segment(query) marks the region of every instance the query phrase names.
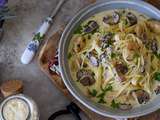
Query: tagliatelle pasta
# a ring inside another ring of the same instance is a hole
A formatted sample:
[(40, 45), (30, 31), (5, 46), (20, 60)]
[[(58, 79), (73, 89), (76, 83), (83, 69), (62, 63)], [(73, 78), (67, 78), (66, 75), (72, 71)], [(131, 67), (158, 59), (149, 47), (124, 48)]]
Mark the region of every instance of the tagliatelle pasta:
[(87, 96), (94, 101), (106, 106), (110, 106), (114, 108), (120, 109), (127, 110), (140, 105), (141, 104), (145, 104), (153, 99), (157, 95), (160, 93), (160, 30), (155, 30), (158, 25), (160, 29), (160, 22), (156, 20), (153, 20), (147, 16), (130, 9), (119, 9), (115, 10), (112, 10), (99, 13), (92, 16), (85, 21), (81, 23), (79, 27), (75, 31), (72, 37), (69, 48), (68, 55), (69, 55), (68, 60), (71, 75), (73, 79), (81, 91)]

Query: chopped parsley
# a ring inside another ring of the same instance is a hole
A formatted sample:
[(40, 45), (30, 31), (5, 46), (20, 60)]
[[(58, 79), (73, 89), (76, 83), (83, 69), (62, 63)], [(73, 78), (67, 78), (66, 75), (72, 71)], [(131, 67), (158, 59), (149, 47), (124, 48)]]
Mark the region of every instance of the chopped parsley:
[(95, 89), (91, 90), (89, 90), (89, 94), (93, 97), (96, 97), (97, 93), (97, 90)]
[(118, 108), (119, 108), (119, 104), (121, 103), (116, 103), (114, 99), (113, 99), (111, 103), (111, 107), (115, 109)]
[(84, 56), (87, 52), (83, 52)]
[(39, 31), (36, 35), (35, 33), (33, 40), (38, 40), (39, 41), (43, 40), (44, 36), (45, 35), (41, 35)]
[(160, 81), (160, 72), (155, 72), (154, 74), (154, 78), (155, 80)]
[(159, 59), (160, 59), (160, 54), (156, 53), (155, 52), (155, 56)]
[(103, 98), (101, 98), (98, 100), (98, 104), (99, 103), (105, 104), (106, 102), (106, 100), (105, 102)]
[(101, 92), (97, 97), (98, 98), (104, 98), (105, 94), (105, 92)]
[(108, 91), (112, 91), (113, 86), (112, 88), (111, 84), (107, 85), (105, 88), (101, 88), (102, 92), (96, 97), (99, 98), (98, 103), (100, 103), (105, 104), (106, 102), (104, 99), (105, 96)]
[(69, 60), (72, 56), (71, 52), (70, 54), (69, 52), (67, 57)]
[(76, 30), (75, 29), (74, 34), (81, 34), (83, 29), (84, 28), (80, 25), (81, 26), (78, 26)]
[(126, 25), (128, 25), (128, 23), (126, 19), (124, 21), (123, 19), (123, 24)]
[(103, 92), (112, 91), (113, 87), (112, 88), (111, 84), (109, 84), (104, 88), (101, 87), (101, 89)]
[(113, 53), (112, 51), (111, 56), (112, 59), (116, 57), (116, 53)]

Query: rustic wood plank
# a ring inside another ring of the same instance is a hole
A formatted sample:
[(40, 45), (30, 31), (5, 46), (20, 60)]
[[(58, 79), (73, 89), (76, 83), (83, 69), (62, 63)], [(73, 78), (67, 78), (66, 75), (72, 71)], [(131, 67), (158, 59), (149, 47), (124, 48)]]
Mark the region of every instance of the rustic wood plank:
[(144, 0), (147, 2), (153, 5), (159, 9), (160, 9), (160, 0)]

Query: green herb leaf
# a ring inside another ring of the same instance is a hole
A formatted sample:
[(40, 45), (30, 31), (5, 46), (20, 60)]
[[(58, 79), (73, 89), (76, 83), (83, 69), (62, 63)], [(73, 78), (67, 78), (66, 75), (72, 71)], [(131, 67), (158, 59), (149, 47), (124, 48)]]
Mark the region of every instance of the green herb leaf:
[(83, 52), (84, 56), (87, 52)]
[(111, 55), (111, 57), (112, 59), (116, 57), (116, 54), (112, 52)]
[(69, 52), (67, 57), (69, 60), (72, 56), (71, 52), (70, 54)]
[(112, 88), (111, 84), (109, 84), (104, 88), (101, 87), (102, 91), (107, 92), (108, 91), (112, 91), (113, 87)]
[(98, 98), (104, 98), (105, 94), (105, 92), (100, 93), (97, 97)]
[(126, 20), (124, 20), (124, 25), (128, 26), (126, 25), (128, 25), (128, 21)]
[(93, 97), (96, 97), (97, 93), (97, 90), (95, 89), (91, 90), (89, 90), (89, 94)]
[(119, 108), (119, 103), (116, 103), (114, 99), (113, 99), (111, 103), (111, 107), (115, 109), (118, 108)]
[(155, 74), (154, 72), (154, 79), (158, 81), (160, 81), (160, 72), (156, 72)]
[(112, 88), (111, 84), (108, 84), (104, 89), (101, 87), (102, 92), (96, 97), (99, 98), (99, 99), (98, 103), (103, 103), (103, 104), (107, 102), (104, 101), (104, 97), (105, 97), (107, 91), (111, 91), (112, 89)]
[(111, 40), (108, 40), (107, 43), (108, 47), (111, 45), (113, 45), (113, 41), (114, 42), (111, 38)]
[(100, 98), (98, 102), (99, 103), (105, 104), (106, 102), (106, 100), (105, 102), (103, 98)]
[(44, 36), (44, 34), (42, 37), (39, 31), (37, 34), (36, 33), (33, 39), (34, 40), (38, 40), (39, 41), (43, 40)]
[(155, 52), (155, 56), (159, 59), (160, 59), (160, 54), (156, 53)]
[(83, 29), (84, 28), (80, 25), (74, 32), (74, 34), (81, 34)]

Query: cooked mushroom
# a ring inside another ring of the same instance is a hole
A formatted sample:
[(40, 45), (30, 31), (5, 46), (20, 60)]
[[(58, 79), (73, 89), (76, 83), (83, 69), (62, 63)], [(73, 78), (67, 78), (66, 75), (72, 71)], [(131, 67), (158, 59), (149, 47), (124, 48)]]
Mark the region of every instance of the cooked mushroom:
[(132, 93), (133, 96), (136, 97), (137, 101), (138, 99), (139, 104), (143, 104), (144, 102), (144, 104), (148, 102), (150, 99), (149, 93), (144, 90), (140, 89), (138, 90), (134, 90)]
[(123, 82), (126, 81), (126, 77), (123, 75), (119, 75), (119, 79), (120, 78), (119, 80), (118, 78), (119, 82)]
[(105, 51), (100, 55), (99, 60), (100, 61), (101, 61), (107, 57), (107, 52)]
[(155, 90), (153, 91), (157, 94), (156, 95), (160, 94), (160, 86), (157, 86)]
[(76, 75), (76, 76), (79, 81), (82, 77), (87, 75), (90, 74), (90, 71), (88, 71), (84, 69), (80, 69), (80, 71), (79, 69)]
[(128, 69), (126, 65), (122, 64), (116, 64), (115, 67), (117, 72), (121, 74), (126, 74), (128, 71)]
[(131, 104), (121, 103), (119, 105), (119, 109), (124, 110), (128, 110), (132, 109), (132, 105)]
[(108, 42), (107, 41), (112, 39), (113, 35), (113, 34), (109, 32), (109, 33), (106, 34), (102, 36), (100, 40), (104, 42)]
[(151, 50), (155, 53), (157, 53), (158, 49), (157, 41), (155, 40), (154, 39), (151, 43)]
[(129, 12), (128, 12), (126, 16), (127, 20), (127, 21), (130, 25), (131, 26), (137, 24), (137, 18), (133, 13)]
[(118, 12), (114, 12), (111, 16), (107, 16), (103, 17), (103, 22), (106, 24), (113, 25), (119, 23), (120, 17), (119, 13)]
[(160, 33), (160, 21), (154, 20), (150, 20), (148, 21), (147, 22), (147, 26), (149, 27), (152, 32), (156, 33)]
[(93, 56), (92, 55), (89, 59), (92, 65), (97, 67), (99, 64), (99, 62), (97, 58)]
[(120, 18), (120, 17), (119, 13), (115, 11), (112, 16), (113, 19), (113, 23), (116, 24), (119, 22)]
[(111, 46), (114, 41), (113, 39), (112, 41), (113, 35), (113, 34), (109, 32), (110, 33), (108, 33), (104, 35), (100, 38), (100, 46), (103, 50), (104, 49), (110, 46), (110, 44)]
[(87, 56), (87, 57), (92, 65), (96, 67), (99, 65), (99, 61), (97, 57), (97, 53), (94, 49), (93, 51), (89, 52)]
[(89, 33), (93, 32), (98, 29), (99, 26), (96, 21), (92, 20), (90, 21), (89, 21), (87, 25), (84, 29), (84, 31), (83, 29), (84, 33)]
[(111, 24), (112, 22), (111, 23), (111, 18), (108, 16), (104, 16), (102, 21), (106, 24)]
[(94, 76), (93, 72), (88, 70), (80, 69), (77, 73), (77, 78), (83, 86), (90, 86), (94, 84), (95, 82)]
[(84, 86), (90, 86), (94, 84), (95, 83), (95, 79), (93, 77), (89, 76), (84, 76), (86, 77), (81, 78), (80, 83)]

